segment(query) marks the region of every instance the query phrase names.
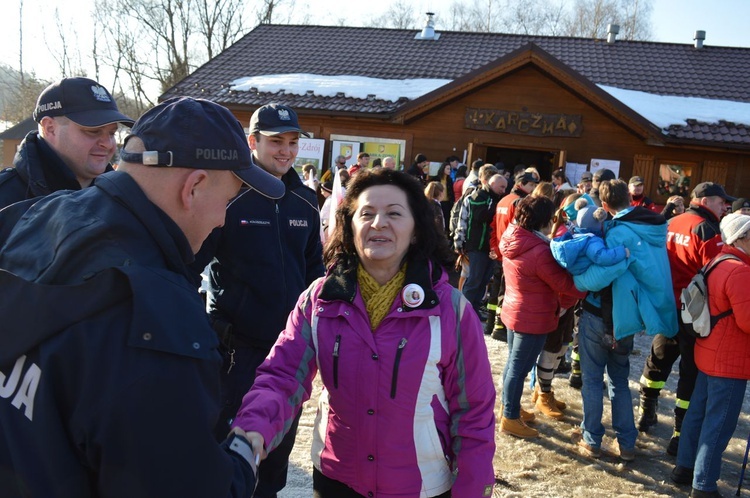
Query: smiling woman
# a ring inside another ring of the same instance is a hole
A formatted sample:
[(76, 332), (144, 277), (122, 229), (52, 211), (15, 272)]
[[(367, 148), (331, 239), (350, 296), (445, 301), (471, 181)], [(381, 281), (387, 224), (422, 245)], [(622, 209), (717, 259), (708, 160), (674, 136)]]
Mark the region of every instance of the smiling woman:
[(318, 368), (325, 389), (319, 403), (312, 445), (313, 497), (416, 496), (436, 497), (491, 496), (494, 480), (494, 388), (480, 321), (461, 293), (450, 286), (443, 264), (452, 259), (446, 238), (439, 233), (420, 183), (408, 174), (383, 168), (372, 172), (363, 169), (354, 177), (336, 214), (336, 226), (324, 254), (329, 273), (312, 284), (299, 300), (270, 355), (258, 370), (254, 384), (237, 415), (235, 425), (246, 432), (257, 454), (274, 449), (310, 392)]

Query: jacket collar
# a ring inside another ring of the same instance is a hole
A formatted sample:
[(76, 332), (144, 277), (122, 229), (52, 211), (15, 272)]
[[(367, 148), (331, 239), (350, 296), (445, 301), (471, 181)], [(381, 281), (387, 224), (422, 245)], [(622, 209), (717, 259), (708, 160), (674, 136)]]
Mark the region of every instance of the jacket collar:
[[(319, 295), (320, 299), (326, 301), (334, 301), (338, 300), (353, 303), (358, 291), (357, 278), (357, 271), (358, 261), (356, 257), (341, 257), (333, 265), (326, 276)], [(413, 284), (419, 285), (425, 291), (425, 298), (419, 306), (415, 307), (404, 306), (404, 311), (431, 309), (439, 305), (439, 299), (434, 289), (442, 274), (441, 266), (433, 262), (425, 260), (409, 261), (404, 282), (404, 287)], [(400, 295), (397, 299), (403, 299)]]

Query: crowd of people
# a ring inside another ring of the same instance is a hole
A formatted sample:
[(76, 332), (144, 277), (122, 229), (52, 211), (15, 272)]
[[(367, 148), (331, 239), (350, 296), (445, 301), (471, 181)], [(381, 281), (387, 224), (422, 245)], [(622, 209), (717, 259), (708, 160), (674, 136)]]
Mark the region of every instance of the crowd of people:
[[(559, 169), (545, 181), (535, 166), (473, 163), (468, 167), (449, 155), (432, 176), (428, 157), (420, 152), (403, 172), (396, 158), (359, 153), (351, 166), (339, 155), (322, 175), (312, 163), (294, 170), (300, 137), (306, 135), (293, 109), (275, 102), (257, 108), (249, 121), (249, 136), (227, 108), (202, 99), (176, 98), (162, 102), (135, 121), (122, 114), (107, 90), (88, 78), (65, 78), (42, 91), (33, 116), (39, 126), (21, 144), (13, 167), (0, 172), (0, 279), (4, 325), (0, 334), (0, 481), (3, 496), (253, 496), (273, 498), (283, 489), (303, 403), (309, 400), (316, 375), (322, 382), (311, 452), (313, 497), (485, 497), (493, 495), (496, 432), (523, 439), (544, 437), (534, 425), (537, 415), (560, 420), (568, 404), (553, 393), (553, 374), (565, 366), (570, 348), (570, 385), (581, 390), (583, 416), (573, 441), (582, 457), (602, 456), (604, 393), (610, 401), (618, 456), (624, 463), (637, 459), (636, 438), (656, 424), (659, 395), (675, 362), (680, 359), (673, 434), (664, 451), (677, 457), (671, 480), (691, 487), (691, 497), (717, 496), (721, 458), (739, 418), (750, 368), (750, 298), (743, 285), (750, 274), (750, 201), (729, 196), (723, 186), (709, 181), (696, 185), (688, 199), (674, 194), (662, 209), (644, 195), (645, 179), (634, 175), (626, 184), (607, 168), (585, 173), (574, 183)], [(680, 291), (710, 262), (717, 261), (707, 284), (712, 333), (700, 338), (680, 311)], [(633, 337), (641, 332), (655, 337), (640, 380), (639, 411), (634, 414), (629, 383)], [(485, 341), (495, 339), (509, 344), (501, 385), (494, 386)], [(521, 408), (524, 387), (531, 373), (533, 412)], [(117, 127), (131, 127), (114, 166)]]

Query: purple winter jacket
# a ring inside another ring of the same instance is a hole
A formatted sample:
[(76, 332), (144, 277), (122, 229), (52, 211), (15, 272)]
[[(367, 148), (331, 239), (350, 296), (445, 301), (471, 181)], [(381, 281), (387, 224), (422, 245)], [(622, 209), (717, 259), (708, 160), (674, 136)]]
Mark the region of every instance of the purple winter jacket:
[(262, 433), (269, 451), (278, 445), (303, 402), (310, 397), (312, 381), (319, 369), (324, 386), (318, 409), (311, 452), (314, 466), (327, 477), (344, 483), (362, 495), (380, 497), (433, 497), (452, 489), (453, 497), (491, 497), (494, 480), (493, 466), (495, 417), (494, 413), (495, 391), (480, 321), (463, 296), (449, 284), (443, 269), (425, 262), (408, 265), (405, 286), (417, 283), (423, 290), (424, 301), (412, 308), (406, 305), (400, 293), (386, 316), (373, 333), (356, 280), (356, 266), (334, 265), (326, 276), (316, 281), (304, 292), (290, 315), (286, 327), (265, 362), (259, 367), (253, 388), (246, 395), (233, 425)]

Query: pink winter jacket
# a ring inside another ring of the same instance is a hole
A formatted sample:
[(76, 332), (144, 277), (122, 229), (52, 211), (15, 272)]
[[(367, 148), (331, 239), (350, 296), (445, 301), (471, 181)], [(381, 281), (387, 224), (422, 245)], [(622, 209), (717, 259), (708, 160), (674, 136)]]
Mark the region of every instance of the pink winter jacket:
[(722, 261), (713, 269), (708, 278), (709, 311), (713, 315), (717, 315), (731, 308), (734, 313), (719, 320), (708, 337), (696, 339), (694, 356), (697, 367), (704, 373), (710, 376), (737, 379), (750, 379), (750, 292), (748, 292), (747, 283), (750, 279), (750, 256), (731, 246), (724, 246), (720, 254), (728, 253), (737, 256), (742, 261), (730, 260)]
[(413, 308), (407, 306), (399, 295), (377, 329), (373, 333), (356, 280), (356, 266), (335, 265), (326, 276), (314, 282), (300, 298), (274, 348), (259, 369), (252, 389), (245, 396), (234, 425), (263, 434), (269, 451), (279, 444), (303, 402), (309, 398), (312, 381), (319, 369), (324, 388), (318, 407), (311, 453), (314, 466), (327, 477), (342, 482), (366, 497), (433, 497), (452, 489), (452, 497), (491, 497), (493, 488), (494, 424), (495, 391), (480, 321), (461, 294), (449, 285), (443, 269), (426, 264), (409, 263), (405, 284), (417, 284), (423, 289), (424, 303)]

